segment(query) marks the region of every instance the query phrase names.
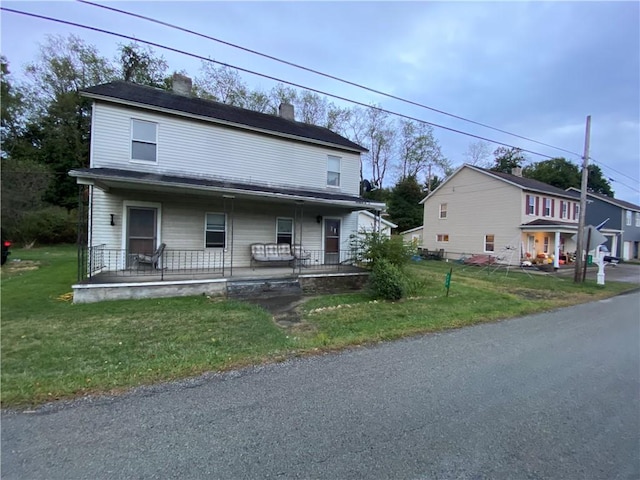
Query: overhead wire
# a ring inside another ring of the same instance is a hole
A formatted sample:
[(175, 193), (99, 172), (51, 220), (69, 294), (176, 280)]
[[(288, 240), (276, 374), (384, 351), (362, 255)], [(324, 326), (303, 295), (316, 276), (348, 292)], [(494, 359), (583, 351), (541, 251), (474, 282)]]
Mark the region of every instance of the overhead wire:
[(0, 10), (81, 28), (149, 45), (176, 53), (206, 61), (278, 82), (334, 98), (339, 100), (375, 110), (405, 119), (411, 120), (438, 128), (510, 148), (518, 149), (523, 152), (550, 159), (555, 157), (552, 156), (489, 138), (442, 125), (422, 119), (358, 101), (286, 80), (216, 60), (155, 42), (141, 39), (136, 37), (78, 23), (29, 12), (20, 11), (0, 5)]
[(349, 85), (389, 98), (426, 109), (444, 115), (473, 124), (502, 133), (524, 140), (581, 157), (581, 154), (559, 147), (555, 146), (492, 126), (414, 101), (385, 92), (330, 74), (264, 53), (189, 29), (144, 15), (135, 13), (110, 6), (100, 4), (86, 0), (77, 0), (77, 2), (137, 18), (174, 29), (219, 43), (290, 66), (327, 78)]
[[(1, 10), (94, 31), (142, 43), (230, 68), (317, 93), (368, 108), (372, 108), (382, 112), (481, 140), (511, 148), (517, 148), (524, 152), (550, 159), (555, 157), (482, 136), (438, 124), (422, 119), (364, 103), (285, 80), (265, 74), (247, 69), (158, 43), (103, 29), (47, 16), (0, 6)], [(175, 25), (145, 16), (84, 0), (76, 1), (142, 19), (195, 35), (255, 54), (288, 65), (307, 71), (384, 96), (423, 108), (506, 134), (525, 140), (574, 155), (581, 156), (577, 153), (558, 147), (453, 114), (359, 84), (266, 54)], [(592, 158), (590, 159), (596, 163), (636, 182), (636, 180), (628, 175)], [(640, 193), (639, 190), (615, 179), (611, 180)]]

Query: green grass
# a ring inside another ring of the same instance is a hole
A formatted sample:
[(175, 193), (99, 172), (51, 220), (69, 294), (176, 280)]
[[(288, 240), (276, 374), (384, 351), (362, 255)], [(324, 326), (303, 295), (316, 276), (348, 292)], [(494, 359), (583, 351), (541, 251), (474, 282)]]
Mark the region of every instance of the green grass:
[(8, 264), (2, 268), (2, 406), (34, 405), (51, 400), (98, 392), (117, 392), (130, 387), (285, 358), (323, 350), (329, 350), (522, 315), (610, 296), (634, 287), (609, 281), (604, 288), (591, 283), (576, 286), (572, 281), (551, 276), (529, 276), (516, 273), (505, 274), (476, 268), (455, 266), (449, 297), (445, 297), (444, 276), (452, 264), (428, 262), (410, 266), (410, 270), (422, 279), (424, 290), (414, 297), (394, 303), (373, 302), (364, 292), (313, 298), (304, 304), (301, 324), (288, 330), (276, 326), (269, 314), (258, 307), (237, 301), (211, 300), (204, 297), (118, 301), (79, 305), (71, 304), (67, 299), (76, 275), (75, 246), (58, 246), (28, 250), (14, 250)]

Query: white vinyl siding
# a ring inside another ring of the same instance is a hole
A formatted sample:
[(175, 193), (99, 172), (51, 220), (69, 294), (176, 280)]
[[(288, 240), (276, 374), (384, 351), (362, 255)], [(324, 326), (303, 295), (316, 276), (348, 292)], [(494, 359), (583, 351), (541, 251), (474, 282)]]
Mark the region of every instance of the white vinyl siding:
[[(134, 165), (130, 165), (131, 149), (131, 109), (96, 101), (93, 108), (92, 157), (92, 167), (133, 169), (144, 172), (222, 178), (240, 182), (297, 188), (336, 189), (345, 194), (359, 195), (360, 179), (360, 155), (354, 152), (338, 151), (330, 146), (316, 145), (191, 119), (176, 116), (137, 110), (135, 114), (136, 119), (157, 123), (157, 163), (138, 162)], [(327, 187), (327, 159), (329, 155), (340, 156), (340, 187)]]
[(157, 159), (157, 123), (136, 119), (131, 119), (131, 159), (135, 161), (140, 161), (156, 163)]

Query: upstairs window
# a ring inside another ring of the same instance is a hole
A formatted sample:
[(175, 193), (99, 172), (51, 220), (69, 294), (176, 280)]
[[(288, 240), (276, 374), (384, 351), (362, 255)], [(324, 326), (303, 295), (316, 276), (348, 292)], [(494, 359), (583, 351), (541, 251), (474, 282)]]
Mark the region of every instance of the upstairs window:
[(340, 187), (341, 165), (341, 158), (336, 156), (329, 155), (327, 163), (327, 185), (333, 187)]
[(580, 204), (578, 204), (576, 203), (574, 207), (574, 219), (579, 219), (580, 213)]
[(447, 217), (447, 203), (441, 203), (439, 207), (439, 218), (442, 219), (446, 219)]
[(545, 217), (550, 217), (551, 215), (551, 199), (547, 198), (544, 198), (544, 209), (543, 213)]
[(221, 213), (206, 213), (205, 238), (205, 248), (225, 248), (226, 240), (226, 219), (225, 214)]
[(527, 210), (527, 214), (530, 215), (534, 215), (535, 213), (535, 197), (531, 195), (527, 195), (528, 201)]
[(285, 243), (291, 245), (293, 242), (293, 218), (277, 218), (276, 223), (276, 243), (280, 244)]
[(626, 213), (626, 226), (631, 226), (632, 224), (632, 212), (629, 210), (627, 210)]
[(131, 142), (131, 160), (157, 163), (157, 124), (152, 122), (134, 119), (132, 119)]
[(568, 203), (564, 201), (561, 201), (561, 218), (564, 219), (568, 218)]
[(486, 234), (484, 238), (484, 251), (487, 252), (494, 252), (495, 250), (495, 238), (494, 234)]
[(640, 212), (636, 212), (635, 215), (635, 225), (636, 227), (640, 227)]

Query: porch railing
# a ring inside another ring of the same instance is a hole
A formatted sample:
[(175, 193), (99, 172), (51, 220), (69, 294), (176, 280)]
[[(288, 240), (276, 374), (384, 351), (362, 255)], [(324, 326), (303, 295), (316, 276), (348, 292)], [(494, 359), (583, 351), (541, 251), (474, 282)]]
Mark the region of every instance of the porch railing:
[(107, 248), (103, 245), (88, 247), (80, 247), (83, 252), (77, 257), (86, 261), (86, 265), (81, 265), (79, 269), (79, 282), (100, 274), (107, 274), (112, 277), (123, 277), (156, 276), (162, 280), (165, 276), (176, 275), (218, 274), (225, 275), (225, 252), (209, 250), (165, 250), (156, 264), (140, 261), (140, 255), (128, 253), (126, 249), (115, 249)]
[(305, 250), (300, 257), (295, 259), (293, 263), (295, 273), (303, 273), (310, 270), (333, 270), (337, 271), (346, 270), (352, 267), (361, 266), (362, 262), (362, 256), (352, 248), (347, 250), (340, 250), (336, 252), (330, 252), (323, 250)]

